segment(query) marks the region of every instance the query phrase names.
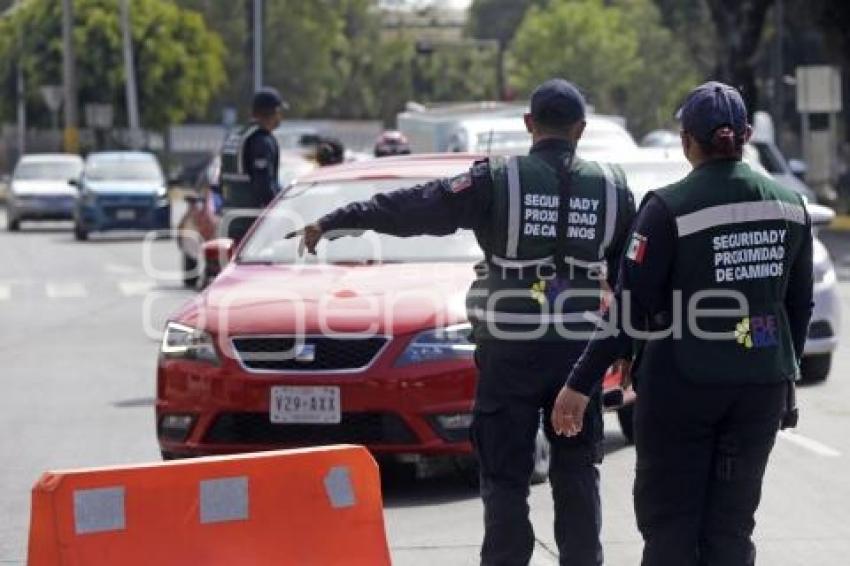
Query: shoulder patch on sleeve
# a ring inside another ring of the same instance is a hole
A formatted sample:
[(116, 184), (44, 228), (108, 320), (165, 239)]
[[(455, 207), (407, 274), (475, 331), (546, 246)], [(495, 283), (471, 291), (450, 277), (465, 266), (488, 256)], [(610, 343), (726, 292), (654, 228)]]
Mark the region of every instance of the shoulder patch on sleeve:
[(465, 173), (451, 179), (449, 183), (449, 188), (452, 193), (458, 193), (463, 191), (471, 187), (473, 182), (471, 173)]

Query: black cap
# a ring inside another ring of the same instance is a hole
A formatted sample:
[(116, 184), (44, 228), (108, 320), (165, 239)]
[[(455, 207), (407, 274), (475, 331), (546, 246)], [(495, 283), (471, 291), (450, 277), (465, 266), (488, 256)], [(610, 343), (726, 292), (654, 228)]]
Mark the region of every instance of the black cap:
[(717, 129), (726, 126), (732, 129), (736, 136), (744, 136), (748, 125), (748, 119), (746, 107), (742, 97), (738, 90), (726, 84), (714, 81), (703, 84), (693, 90), (687, 97), (678, 114), (684, 131), (689, 133), (702, 142), (709, 142)]
[(263, 87), (255, 92), (252, 101), (252, 110), (255, 112), (272, 112), (279, 109), (289, 109), (289, 105), (282, 98), (279, 92), (274, 87)]
[(569, 81), (559, 78), (555, 78), (547, 81), (538, 86), (531, 95), (530, 106), (530, 112), (535, 121), (545, 125), (559, 127), (570, 125), (585, 118), (586, 108), (585, 100), (578, 88)]

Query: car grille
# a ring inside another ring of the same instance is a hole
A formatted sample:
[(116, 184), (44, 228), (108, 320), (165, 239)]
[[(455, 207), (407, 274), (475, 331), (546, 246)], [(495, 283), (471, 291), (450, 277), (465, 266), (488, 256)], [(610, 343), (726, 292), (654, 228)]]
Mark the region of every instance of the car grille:
[(416, 436), (398, 415), (387, 413), (343, 413), (340, 424), (279, 424), (270, 422), (269, 413), (225, 413), (218, 416), (205, 435), (203, 442), (213, 444), (258, 444), (296, 446), (311, 446), (346, 443), (380, 445), (396, 445), (417, 443)]
[(808, 333), (808, 337), (812, 339), (820, 339), (831, 338), (834, 334), (831, 326), (828, 321), (816, 321), (812, 323), (811, 322)]
[(295, 337), (240, 337), (233, 339), (233, 345), (236, 352), (245, 368), (252, 371), (338, 371), (362, 369), (369, 365), (387, 342), (386, 337), (352, 338), (308, 337), (304, 339), (304, 347), (300, 351), (296, 348)]

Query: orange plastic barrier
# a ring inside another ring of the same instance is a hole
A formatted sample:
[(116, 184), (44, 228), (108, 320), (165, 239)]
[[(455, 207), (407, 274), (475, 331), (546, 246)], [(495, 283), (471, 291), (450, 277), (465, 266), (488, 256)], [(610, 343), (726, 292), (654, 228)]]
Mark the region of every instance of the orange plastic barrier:
[(363, 447), (334, 446), (131, 466), (46, 473), (33, 487), (28, 566), (146, 566), (189, 565), (210, 566), (321, 565), (390, 565), (390, 559), (385, 536), (379, 475), (376, 463)]

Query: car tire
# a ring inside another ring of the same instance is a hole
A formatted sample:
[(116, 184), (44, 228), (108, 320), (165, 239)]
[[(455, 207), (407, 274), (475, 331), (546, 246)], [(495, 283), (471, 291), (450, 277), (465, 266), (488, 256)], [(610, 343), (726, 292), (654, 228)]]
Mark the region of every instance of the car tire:
[(77, 241), (84, 241), (88, 240), (89, 232), (85, 228), (80, 225), (75, 223), (74, 228), (74, 236)]
[(200, 278), (197, 259), (192, 257), (185, 253), (183, 255), (183, 283), (184, 287), (191, 289), (197, 288)]
[(182, 458), (178, 455), (172, 452), (165, 451), (161, 451), (161, 457), (163, 461), (171, 461), (180, 459)]
[(800, 368), (801, 378), (801, 382), (806, 383), (816, 383), (825, 381), (829, 374), (831, 368), (832, 356), (831, 352), (826, 354), (819, 354), (804, 356), (801, 361)]
[(7, 218), (7, 227), (8, 231), (12, 232), (16, 232), (20, 230), (20, 220), (16, 218)]
[(625, 437), (626, 443), (630, 445), (634, 443), (634, 404), (630, 403), (621, 407), (617, 411), (617, 416), (623, 436)]
[(551, 457), (551, 448), (542, 427), (539, 427), (535, 441), (534, 462), (533, 471), (531, 477), (530, 484), (535, 485), (542, 484), (548, 480)]

